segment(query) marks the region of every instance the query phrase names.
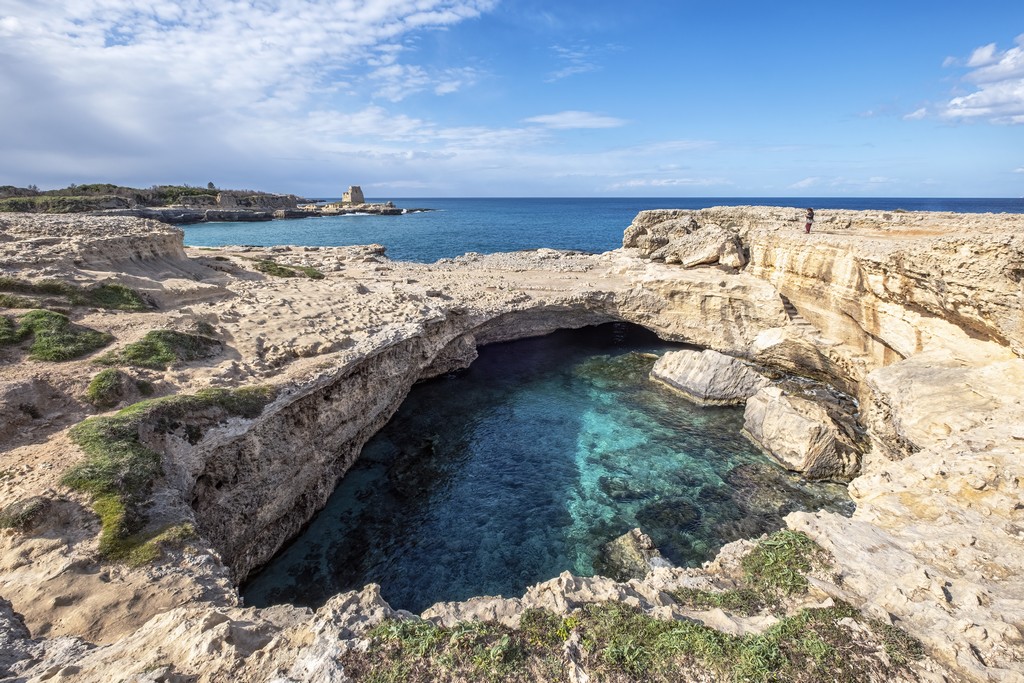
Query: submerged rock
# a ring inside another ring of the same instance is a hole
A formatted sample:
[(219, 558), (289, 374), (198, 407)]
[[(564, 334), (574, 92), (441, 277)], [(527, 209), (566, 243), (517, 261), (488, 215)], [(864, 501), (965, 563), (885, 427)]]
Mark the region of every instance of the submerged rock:
[(769, 384), (769, 380), (738, 359), (709, 349), (700, 351), (686, 349), (666, 353), (655, 363), (651, 371), (651, 377), (680, 391), (689, 399), (703, 405), (726, 405), (742, 403)]
[(595, 563), (595, 568), (601, 574), (622, 581), (644, 578), (655, 566), (668, 566), (651, 538), (639, 528), (635, 528), (602, 546), (600, 555)]

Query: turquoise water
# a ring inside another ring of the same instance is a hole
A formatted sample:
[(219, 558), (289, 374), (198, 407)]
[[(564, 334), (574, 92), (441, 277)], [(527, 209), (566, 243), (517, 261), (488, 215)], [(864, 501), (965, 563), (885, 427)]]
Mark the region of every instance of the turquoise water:
[(389, 424), (365, 446), (362, 455), (306, 532), (248, 583), (243, 592), (247, 604), (261, 606), (284, 602), (316, 607), (337, 593), (377, 582), (391, 606), (419, 612), (439, 600), (461, 600), (477, 595), (520, 596), (528, 585), (555, 577), (564, 570), (592, 576), (599, 567), (599, 546), (638, 525), (649, 534), (665, 556), (678, 565), (700, 565), (726, 542), (779, 529), (784, 515), (795, 509), (852, 509), (843, 486), (805, 482), (773, 465), (740, 435), (743, 408), (699, 408), (647, 377), (656, 355), (672, 347), (640, 328), (620, 323), (486, 347), (468, 371), (417, 385)]
[(392, 259), (428, 262), (469, 252), (489, 253), (546, 247), (598, 253), (620, 247), (623, 232), (640, 210), (663, 208), (699, 209), (711, 206), (758, 205), (853, 209), (1024, 213), (1024, 199), (812, 198), (565, 198), (491, 199), (395, 199), (397, 206), (408, 208), (427, 207), (437, 211), (396, 216), (342, 216), (275, 221), (262, 223), (212, 223), (184, 226), (185, 242), (191, 246), (252, 245), (267, 246), (287, 244), (311, 246), (338, 246), (378, 243), (385, 245)]

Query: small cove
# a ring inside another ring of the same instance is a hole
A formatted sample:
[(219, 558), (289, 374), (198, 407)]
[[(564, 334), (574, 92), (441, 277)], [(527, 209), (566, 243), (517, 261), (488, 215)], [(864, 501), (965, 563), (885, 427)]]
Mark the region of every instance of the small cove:
[(779, 529), (785, 514), (798, 509), (852, 510), (844, 485), (806, 482), (776, 466), (741, 435), (743, 408), (701, 408), (690, 403), (675, 392), (647, 378), (656, 356), (673, 348), (639, 326), (612, 324), (485, 347), (468, 371), (416, 385), (393, 419), (365, 446), (360, 457), (308, 529), (247, 583), (242, 592), (248, 605), (288, 603), (317, 607), (335, 594), (376, 582), (393, 607), (418, 612), (440, 600), (462, 600), (477, 595), (520, 596), (528, 586), (568, 570), (583, 576), (600, 572), (600, 545), (639, 525), (672, 563), (694, 567), (711, 558), (724, 543)]

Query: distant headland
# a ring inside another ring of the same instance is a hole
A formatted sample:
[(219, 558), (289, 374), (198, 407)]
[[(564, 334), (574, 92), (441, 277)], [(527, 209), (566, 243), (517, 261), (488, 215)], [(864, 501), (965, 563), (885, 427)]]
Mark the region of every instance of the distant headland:
[(267, 221), (276, 219), (316, 217), (327, 215), (396, 215), (426, 211), (431, 209), (396, 207), (393, 202), (367, 203), (360, 186), (350, 186), (339, 202), (308, 199), (292, 194), (278, 194), (259, 191), (219, 189), (211, 182), (205, 187), (185, 185), (154, 185), (148, 190), (103, 183), (76, 185), (54, 190), (40, 190), (36, 187), (0, 186), (0, 212), (41, 213), (57, 214), (78, 213), (149, 218), (173, 224), (183, 224), (218, 221)]

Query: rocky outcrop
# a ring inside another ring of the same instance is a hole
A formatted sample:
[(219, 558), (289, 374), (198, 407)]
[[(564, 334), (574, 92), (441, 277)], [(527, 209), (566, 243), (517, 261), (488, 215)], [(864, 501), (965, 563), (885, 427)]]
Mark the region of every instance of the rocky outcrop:
[(660, 357), (651, 370), (651, 377), (677, 389), (693, 401), (705, 405), (729, 405), (743, 403), (769, 383), (768, 379), (746, 364), (735, 358), (709, 349), (704, 351), (686, 350), (668, 352)]
[(626, 231), (623, 242), (623, 248), (636, 248), (639, 257), (671, 264), (677, 264), (688, 268), (703, 265), (720, 265), (730, 268), (742, 268), (747, 261), (741, 241), (735, 232), (711, 223), (700, 223), (690, 213), (662, 212), (642, 212)]
[(619, 581), (624, 581), (635, 578), (642, 579), (656, 566), (670, 566), (670, 563), (663, 559), (652, 539), (639, 528), (635, 528), (602, 546), (597, 568), (599, 573)]
[[(144, 292), (163, 308), (131, 314), (79, 309), (75, 319), (127, 342), (151, 329), (209, 324), (226, 343), (225, 354), (153, 376), (162, 393), (273, 382), (279, 397), (256, 419), (233, 419), (204, 432), (195, 444), (170, 432), (159, 439), (165, 466), (151, 502), (152, 523), (190, 521), (201, 533), (187, 548), (153, 569), (102, 566), (95, 557), (97, 525), (83, 498), (55, 495), (61, 470), (80, 456), (63, 429), (92, 410), (74, 397), (47, 404), (45, 429), (0, 433), (0, 494), (12, 502), (43, 495), (54, 501), (42, 530), (0, 532), (0, 589), (40, 641), (11, 626), (14, 666), (78, 667), (83, 680), (102, 680), (100, 671), (163, 672), (159, 675), (260, 680), (272, 674), (290, 680), (332, 680), (340, 632), (306, 610), (241, 610), (227, 578), (241, 579), (289, 539), (324, 501), (366, 440), (391, 414), (414, 382), (470, 364), (477, 345), (612, 320), (636, 322), (671, 340), (687, 342), (770, 368), (817, 378), (857, 397), (871, 450), (850, 489), (859, 504), (852, 518), (826, 513), (790, 515), (788, 524), (806, 531), (836, 556), (841, 578), (818, 586), (906, 629), (925, 643), (929, 653), (971, 680), (1020, 680), (1021, 619), (1018, 568), (1024, 561), (1017, 487), (1024, 478), (1021, 300), (1019, 262), (1022, 218), (820, 211), (815, 233), (803, 235), (801, 210), (740, 207), (641, 214), (630, 228), (623, 250), (595, 256), (561, 252), (472, 255), (428, 265), (390, 262), (379, 248), (244, 248), (185, 252), (179, 231), (157, 223), (115, 218), (0, 216), (2, 275), (36, 280), (55, 277), (87, 285), (111, 277)], [(841, 444), (851, 433), (842, 423), (830, 438), (820, 403), (769, 391), (752, 400), (750, 433), (810, 476), (849, 477), (852, 459)], [(512, 624), (528, 605), (567, 609), (589, 601), (618, 600), (666, 618), (693, 618), (664, 601), (663, 568), (639, 582), (565, 576), (531, 588), (523, 598), (487, 598), (436, 608), (427, 615), (443, 623), (464, 618), (490, 618)], [(23, 386), (43, 399), (80, 396), (93, 369), (88, 359), (47, 367), (2, 348), (6, 387)], [(251, 265), (265, 258), (326, 273), (324, 280), (268, 277)], [(719, 245), (738, 240), (749, 261), (739, 273), (726, 257), (702, 257), (704, 237)], [(93, 650), (81, 640), (62, 665), (48, 656), (65, 635), (103, 644)], [(354, 599), (353, 614), (387, 614), (385, 607), (370, 597)], [(832, 455), (821, 443), (840, 443)]]
[(860, 464), (859, 450), (832, 420), (825, 409), (815, 402), (802, 397), (787, 395), (781, 387), (764, 387), (747, 401), (744, 416), (744, 433), (758, 446), (788, 469), (800, 472), (813, 479), (828, 479), (849, 480), (858, 472)]

